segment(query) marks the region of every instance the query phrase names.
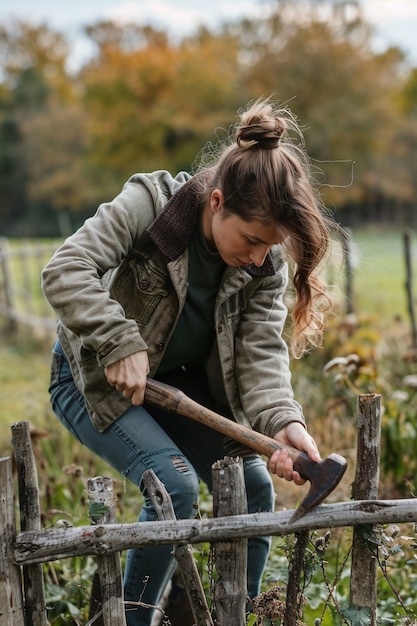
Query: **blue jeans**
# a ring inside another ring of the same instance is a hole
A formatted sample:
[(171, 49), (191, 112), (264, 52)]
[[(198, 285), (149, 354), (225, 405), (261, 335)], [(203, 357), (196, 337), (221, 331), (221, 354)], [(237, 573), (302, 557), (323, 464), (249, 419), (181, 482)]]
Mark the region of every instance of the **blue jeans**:
[[(91, 422), (83, 397), (75, 386), (68, 362), (58, 341), (53, 350), (50, 392), (53, 410), (63, 424), (78, 440), (137, 486), (143, 494), (144, 502), (138, 518), (139, 522), (151, 522), (157, 520), (157, 516), (141, 478), (146, 470), (152, 469), (164, 485), (170, 495), (177, 519), (189, 519), (195, 517), (195, 504), (198, 500), (200, 479), (212, 488), (211, 465), (225, 455), (222, 435), (188, 418), (166, 412), (150, 405), (132, 406), (104, 432), (100, 433)], [(124, 576), (124, 587), (126, 606), (126, 618), (129, 626), (147, 626), (151, 624), (153, 611), (147, 607), (128, 606), (130, 601), (156, 606), (176, 567), (176, 562), (172, 555), (172, 545), (163, 545), (154, 547), (140, 547), (129, 550), (127, 555)], [(249, 513), (272, 511), (274, 504), (273, 484), (265, 463), (260, 456), (252, 453), (243, 458)], [(248, 539), (248, 595), (253, 598), (259, 593), (262, 574), (268, 557), (270, 542), (268, 536)], [(206, 385), (185, 371), (180, 371), (178, 379), (165, 381), (180, 387), (198, 402), (210, 399)]]

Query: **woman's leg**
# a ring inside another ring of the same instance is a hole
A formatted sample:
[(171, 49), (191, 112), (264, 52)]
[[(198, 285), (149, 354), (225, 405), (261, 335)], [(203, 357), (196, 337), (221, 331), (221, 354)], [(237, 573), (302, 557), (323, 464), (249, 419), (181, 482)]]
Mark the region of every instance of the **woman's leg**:
[[(275, 496), (273, 483), (265, 462), (258, 456), (244, 458), (244, 472), (248, 503), (248, 513), (270, 512), (274, 511)], [(248, 540), (248, 561), (247, 584), (248, 596), (252, 598), (256, 597), (260, 592), (260, 587), (264, 570), (266, 565), (269, 554), (271, 542), (271, 538), (267, 536), (262, 536), (258, 537), (253, 537)]]
[[(163, 483), (171, 497), (177, 519), (194, 517), (195, 512), (194, 505), (198, 498), (198, 476), (189, 461), (171, 439), (143, 407), (132, 407), (102, 434), (93, 425), (87, 412), (83, 398), (74, 385), (68, 363), (59, 347), (55, 346), (50, 391), (53, 411), (78, 440), (133, 482), (143, 491), (144, 503), (138, 521), (149, 522), (156, 520), (157, 516), (141, 479), (144, 471), (152, 469)], [(172, 556), (172, 545), (132, 549), (128, 552), (125, 571), (125, 601), (141, 602), (156, 607), (175, 567), (175, 562)], [(148, 626), (151, 622), (153, 610), (132, 605), (126, 607), (126, 615), (129, 626)]]
[[(160, 419), (172, 438), (177, 441), (178, 446), (196, 469), (199, 476), (212, 492), (212, 463), (224, 457), (223, 438), (213, 431), (183, 416), (168, 416)], [(244, 478), (246, 488), (248, 513), (269, 512), (274, 511), (275, 496), (273, 483), (265, 462), (259, 455), (247, 452), (243, 459)], [(251, 599), (259, 594), (262, 577), (267, 561), (271, 545), (270, 537), (263, 536), (249, 538), (248, 547), (247, 593)]]
[[(172, 498), (177, 519), (193, 517), (195, 512), (193, 506), (198, 498), (198, 481), (195, 471), (212, 491), (211, 465), (224, 456), (224, 437), (211, 429), (180, 415), (169, 414), (154, 407), (132, 407), (107, 430), (101, 434), (94, 428), (88, 415), (82, 397), (74, 386), (68, 364), (62, 353), (53, 357), (58, 364), (53, 369), (59, 372), (52, 375), (51, 394), (54, 410), (70, 431), (87, 446), (133, 482), (140, 486), (143, 471), (152, 468), (166, 487)], [(161, 546), (156, 548), (130, 550), (128, 554), (125, 573), (125, 590), (127, 599), (138, 600), (138, 594), (142, 601), (156, 605), (175, 567), (171, 555), (171, 546)], [(272, 481), (264, 461), (255, 453), (244, 456), (244, 471), (247, 493), (249, 513), (272, 511), (274, 507), (274, 493)], [(254, 597), (258, 595), (263, 571), (268, 557), (270, 542), (269, 537), (254, 537), (248, 541), (248, 596)], [(164, 381), (180, 388), (197, 401), (215, 410), (220, 410), (208, 392), (205, 379), (185, 371), (177, 378)], [(155, 569), (165, 572), (163, 582), (157, 585), (158, 576), (143, 572), (140, 564), (146, 560), (163, 561), (167, 565)], [(145, 490), (145, 504), (139, 517), (140, 521), (151, 521), (157, 518)], [(133, 614), (127, 613), (129, 626), (139, 626), (151, 623), (147, 621), (134, 621)], [(121, 453), (115, 446), (115, 441), (119, 441), (123, 447)], [(160, 548), (160, 555), (157, 559), (153, 556)], [(190, 490), (181, 486), (190, 482)], [(150, 612), (142, 611), (148, 617)]]
[[(224, 447), (225, 439), (222, 435), (186, 417), (179, 415), (170, 415), (161, 411), (159, 416), (156, 411), (155, 415), (164, 429), (177, 444), (196, 469), (200, 478), (206, 483), (211, 493), (212, 490), (212, 464), (223, 457), (227, 452)], [(234, 456), (242, 456), (247, 497), (248, 513), (269, 512), (274, 510), (275, 497), (273, 483), (265, 462), (260, 456), (246, 448), (235, 445), (235, 450), (239, 450)], [(180, 388), (195, 401), (227, 416), (227, 408), (219, 406), (209, 392), (207, 383), (204, 374), (187, 373), (186, 369), (179, 369), (174, 373), (160, 378), (165, 382)], [(247, 576), (248, 594), (251, 599), (259, 594), (263, 572), (266, 565), (270, 549), (270, 537), (252, 537), (248, 541), (248, 571)]]

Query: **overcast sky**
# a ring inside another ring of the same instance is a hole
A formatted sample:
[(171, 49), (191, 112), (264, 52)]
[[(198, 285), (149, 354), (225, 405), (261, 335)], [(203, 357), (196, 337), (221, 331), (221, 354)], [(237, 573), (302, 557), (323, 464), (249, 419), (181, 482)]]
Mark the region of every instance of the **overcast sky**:
[[(120, 0), (68, 0), (64, 2), (57, 0), (2, 0), (0, 4), (0, 21), (4, 24), (13, 18), (22, 19), (34, 23), (45, 22), (50, 26), (65, 33), (68, 37), (73, 49), (73, 62), (81, 62), (89, 53), (86, 41), (82, 36), (82, 27), (103, 19), (136, 21), (140, 23), (151, 23), (175, 34), (183, 35), (192, 31), (197, 25), (202, 23), (212, 26), (222, 22), (246, 16), (257, 15), (267, 10), (268, 0)], [(417, 66), (417, 0), (361, 0), (366, 19), (372, 23), (379, 35), (375, 43), (383, 48), (391, 45), (397, 45), (410, 55), (411, 60)]]

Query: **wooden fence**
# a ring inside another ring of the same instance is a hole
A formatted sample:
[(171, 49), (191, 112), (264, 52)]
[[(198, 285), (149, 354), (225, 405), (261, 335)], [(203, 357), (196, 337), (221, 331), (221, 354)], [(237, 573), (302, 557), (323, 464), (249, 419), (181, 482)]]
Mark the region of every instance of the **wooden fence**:
[[(12, 245), (6, 238), (0, 238), (0, 315), (8, 320), (9, 329), (13, 330), (18, 324), (23, 324), (38, 330), (54, 330), (56, 325), (55, 316), (50, 306), (43, 297), (40, 287), (40, 272), (61, 242), (39, 243), (34, 240)], [(405, 285), (407, 308), (410, 320), (411, 328), (412, 345), (417, 349), (417, 326), (414, 301), (411, 244), (411, 230), (405, 230), (403, 234), (403, 241), (405, 272)], [(348, 237), (341, 240), (341, 246), (345, 263), (346, 275), (344, 290), (344, 308), (346, 313), (351, 313), (355, 310), (353, 294), (354, 271), (352, 261), (352, 240)]]
[(358, 437), (354, 500), (333, 504), (323, 504), (291, 524), (292, 510), (248, 515), (242, 507), (245, 500), (241, 460), (226, 458), (213, 466), (214, 489), (213, 498), (215, 518), (176, 521), (169, 498), (163, 486), (152, 473), (146, 476), (148, 488), (153, 497), (159, 520), (151, 524), (116, 524), (114, 498), (111, 481), (102, 477), (88, 480), (89, 499), (95, 511), (90, 526), (41, 529), (38, 481), (27, 421), (12, 425), (12, 439), (17, 475), (21, 529), (17, 531), (11, 457), (0, 458), (0, 626), (47, 626), (47, 613), (41, 563), (88, 554), (96, 555), (102, 593), (101, 612), (88, 623), (100, 618), (105, 626), (126, 626), (119, 552), (132, 547), (165, 544), (175, 545), (174, 553), (180, 567), (193, 611), (195, 626), (212, 626), (213, 622), (195, 569), (191, 545), (208, 541), (215, 544), (215, 566), (218, 575), (214, 592), (217, 626), (245, 626), (246, 540), (251, 536), (296, 534), (297, 542), (290, 566), (283, 626), (296, 626), (300, 609), (297, 600), (306, 545), (310, 530), (352, 526), (354, 530), (352, 553), (350, 605), (361, 610), (365, 608), (370, 619), (359, 623), (375, 626), (377, 622), (376, 579), (376, 560), (361, 531), (365, 525), (370, 531), (375, 524), (417, 523), (417, 499), (378, 500), (380, 425), (380, 395), (366, 394), (358, 397)]
[[(213, 624), (194, 568), (191, 546), (203, 542), (215, 543), (218, 557), (216, 567), (222, 574), (215, 598), (217, 623), (229, 626), (243, 626), (245, 599), (242, 594), (245, 584), (240, 577), (244, 571), (246, 538), (257, 535), (278, 535), (295, 534), (297, 542), (290, 573), (283, 626), (294, 626), (297, 621), (299, 580), (308, 532), (312, 530), (354, 526), (351, 575), (351, 606), (368, 607), (370, 616), (369, 626), (376, 625), (376, 563), (363, 539), (360, 529), (364, 525), (417, 522), (417, 500), (378, 500), (379, 417), (378, 396), (360, 396), (358, 402), (358, 454), (354, 491), (356, 500), (330, 505), (323, 505), (290, 525), (291, 511), (247, 515), (238, 507), (242, 497), (227, 505), (227, 515), (214, 496), (215, 518), (179, 521), (174, 519), (169, 497), (154, 476), (147, 477), (154, 492), (158, 494), (155, 504), (161, 520), (152, 525), (116, 524), (111, 486), (104, 478), (89, 479), (89, 496), (92, 502), (104, 502), (106, 513), (90, 527), (40, 530), (39, 493), (27, 422), (12, 426), (12, 438), (19, 486), (20, 530), (16, 528), (12, 465), (11, 458), (0, 459), (0, 626), (47, 626), (45, 595), (41, 564), (53, 560), (88, 554), (96, 555), (103, 593), (101, 611), (104, 625), (120, 626), (125, 624), (123, 596), (120, 568), (120, 551), (139, 545), (174, 544), (176, 557), (185, 580), (197, 626)], [(25, 242), (15, 246), (5, 239), (0, 239), (0, 315), (6, 317), (10, 330), (20, 323), (49, 332), (55, 330), (55, 315), (41, 294), (40, 272), (60, 242), (47, 243)], [(404, 235), (407, 301), (411, 324), (413, 344), (417, 341), (410, 247), (410, 235), (407, 231)], [(229, 459), (220, 462), (221, 472), (235, 489), (222, 488), (222, 492), (239, 493), (240, 473)], [(352, 310), (352, 276), (347, 249), (346, 310)], [(227, 566), (232, 563), (239, 564), (232, 573)]]
[(56, 328), (55, 314), (41, 293), (40, 278), (41, 271), (58, 246), (60, 242), (40, 243), (35, 240), (27, 241), (12, 245), (6, 238), (0, 238), (0, 316), (6, 317), (9, 331), (15, 329), (18, 324), (23, 324), (37, 330), (52, 331)]

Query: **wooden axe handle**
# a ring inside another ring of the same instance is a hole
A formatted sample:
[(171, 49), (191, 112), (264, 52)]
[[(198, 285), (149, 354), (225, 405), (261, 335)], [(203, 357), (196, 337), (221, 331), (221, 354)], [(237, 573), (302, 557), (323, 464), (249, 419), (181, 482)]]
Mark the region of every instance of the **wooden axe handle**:
[(293, 462), (293, 467), (305, 480), (309, 480), (311, 484), (309, 492), (291, 517), (290, 523), (294, 522), (314, 507), (321, 503), (340, 481), (346, 469), (346, 459), (335, 453), (318, 462), (312, 461), (307, 454), (291, 447), (282, 446), (275, 440), (250, 429), (214, 412), (194, 401), (178, 388), (148, 378), (145, 394), (145, 401), (168, 411), (178, 413), (197, 421), (244, 444), (259, 453), (270, 457), (275, 450), (286, 449)]
[(281, 445), (275, 440), (229, 419), (197, 403), (180, 390), (167, 384), (148, 378), (145, 394), (145, 401), (168, 411), (181, 414), (205, 425), (249, 447), (259, 453), (271, 457), (276, 450), (286, 449), (293, 462), (293, 467), (304, 479), (311, 480), (312, 468), (315, 464), (306, 454), (294, 448)]

